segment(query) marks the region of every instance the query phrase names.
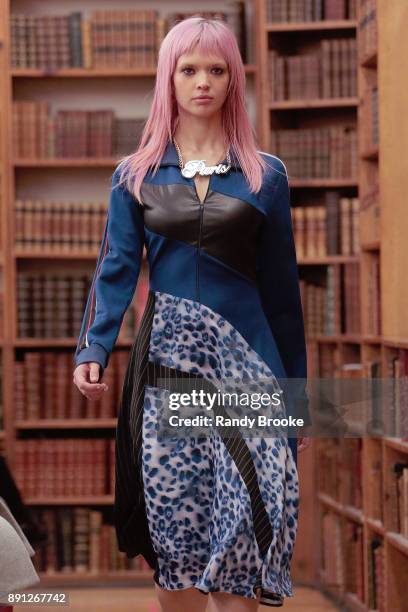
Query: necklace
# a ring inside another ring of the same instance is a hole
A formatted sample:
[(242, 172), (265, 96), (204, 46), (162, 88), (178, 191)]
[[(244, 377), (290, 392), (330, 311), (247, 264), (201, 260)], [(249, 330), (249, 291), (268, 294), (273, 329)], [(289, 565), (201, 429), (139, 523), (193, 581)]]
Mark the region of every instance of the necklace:
[(197, 172), (202, 176), (212, 175), (213, 173), (220, 174), (226, 174), (231, 168), (231, 159), (229, 149), (226, 156), (228, 165), (222, 164), (220, 163), (214, 166), (205, 166), (205, 160), (191, 160), (184, 164), (180, 148), (175, 139), (172, 139), (178, 155), (179, 165), (182, 175), (186, 178), (191, 178), (195, 176)]

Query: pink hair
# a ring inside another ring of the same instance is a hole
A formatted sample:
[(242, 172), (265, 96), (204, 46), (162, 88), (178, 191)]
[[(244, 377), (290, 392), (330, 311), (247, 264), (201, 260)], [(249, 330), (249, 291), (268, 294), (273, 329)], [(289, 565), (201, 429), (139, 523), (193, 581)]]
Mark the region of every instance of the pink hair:
[(144, 178), (150, 167), (156, 173), (168, 142), (173, 137), (178, 121), (177, 105), (174, 97), (173, 74), (179, 57), (192, 51), (196, 47), (206, 55), (220, 55), (226, 62), (229, 70), (230, 78), (226, 99), (222, 108), (222, 120), (225, 144), (233, 149), (252, 192), (257, 192), (261, 189), (263, 172), (267, 164), (257, 152), (255, 138), (245, 105), (245, 72), (237, 42), (233, 33), (223, 21), (193, 16), (177, 23), (168, 33), (162, 42), (159, 52), (154, 96), (149, 116), (145, 124), (139, 145), (136, 151), (120, 160), (121, 169), (119, 182), (123, 182), (127, 173), (127, 188), (142, 205), (140, 189)]

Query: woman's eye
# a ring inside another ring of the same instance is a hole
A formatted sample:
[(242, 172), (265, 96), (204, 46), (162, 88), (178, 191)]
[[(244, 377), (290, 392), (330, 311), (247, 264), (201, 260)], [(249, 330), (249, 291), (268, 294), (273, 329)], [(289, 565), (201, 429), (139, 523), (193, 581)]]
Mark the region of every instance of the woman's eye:
[[(216, 67), (211, 70), (216, 71), (215, 74), (220, 75), (224, 73), (224, 69), (220, 67)], [(185, 68), (181, 70), (183, 73), (190, 74), (195, 71), (191, 68)]]

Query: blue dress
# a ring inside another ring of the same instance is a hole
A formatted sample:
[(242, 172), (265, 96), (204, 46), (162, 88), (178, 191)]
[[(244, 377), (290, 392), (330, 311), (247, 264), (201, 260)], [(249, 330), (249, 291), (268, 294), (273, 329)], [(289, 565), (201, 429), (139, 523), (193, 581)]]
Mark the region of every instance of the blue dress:
[[(233, 437), (220, 427), (211, 427), (206, 436), (158, 437), (157, 423), (170, 392), (183, 378), (211, 385), (222, 379), (257, 387), (258, 381), (291, 378), (306, 381), (306, 347), (290, 207), (288, 177), (283, 162), (275, 156), (260, 152), (268, 165), (260, 192), (251, 193), (236, 157), (232, 153), (232, 168), (227, 175), (212, 174), (203, 204), (199, 200), (193, 179), (182, 177), (175, 148), (169, 140), (157, 174), (147, 173), (141, 191), (143, 206), (118, 182), (119, 166), (113, 174), (108, 216), (74, 358), (75, 364), (96, 361), (105, 370), (125, 312), (133, 298), (145, 245), (149, 269), (149, 293), (139, 331), (132, 347), (123, 386), (116, 433), (115, 523), (119, 549), (131, 557), (142, 554), (154, 570), (154, 581), (165, 589), (182, 589), (194, 586), (204, 593), (222, 591), (255, 599), (259, 588), (263, 605), (273, 605), (273, 595), (292, 596), (290, 565), (296, 537), (299, 497), (296, 437), (243, 436), (237, 427)], [(296, 392), (297, 413), (309, 424), (307, 396), (303, 384)]]

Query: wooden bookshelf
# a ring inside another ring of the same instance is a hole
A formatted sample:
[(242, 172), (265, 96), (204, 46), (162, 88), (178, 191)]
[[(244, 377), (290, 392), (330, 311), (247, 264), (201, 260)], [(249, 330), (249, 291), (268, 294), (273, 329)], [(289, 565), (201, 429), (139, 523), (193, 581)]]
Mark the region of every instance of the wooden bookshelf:
[(320, 99), (290, 100), (270, 103), (269, 108), (274, 111), (281, 110), (286, 110), (314, 108), (326, 108), (357, 107), (358, 103), (357, 98), (334, 98), (332, 99)]
[[(353, 260), (359, 265), (359, 287), (354, 309), (360, 311), (360, 329), (355, 332), (344, 330), (339, 333), (309, 334), (307, 338), (309, 377), (334, 377), (347, 375), (347, 368), (361, 369), (361, 376), (367, 376), (371, 365), (378, 363), (379, 376), (386, 378), (395, 376), (392, 366), (403, 368), (408, 348), (408, 327), (405, 315), (408, 309), (408, 291), (403, 280), (408, 261), (406, 239), (408, 219), (405, 200), (408, 178), (404, 165), (408, 136), (404, 110), (408, 101), (406, 89), (401, 93), (402, 56), (406, 73), (407, 43), (397, 25), (408, 18), (408, 7), (399, 6), (392, 10), (385, 0), (358, 0), (356, 19), (321, 22), (287, 22), (265, 23), (267, 0), (259, 6), (260, 51), (263, 76), (260, 80), (262, 107), (262, 132), (265, 136), (264, 149), (279, 155), (270, 145), (269, 135), (273, 129), (321, 125), (326, 122), (343, 121), (347, 112), (355, 121), (358, 136), (357, 179), (310, 178), (294, 176), (290, 181), (293, 202), (300, 206), (332, 189), (342, 190), (344, 195), (359, 198), (359, 249), (355, 256), (332, 255), (318, 258), (298, 257), (300, 275), (319, 274), (324, 278), (325, 266), (341, 266)], [(408, 538), (392, 530), (390, 510), (390, 466), (398, 460), (408, 461), (408, 442), (394, 437), (366, 438), (362, 430), (361, 473), (362, 500), (358, 507), (324, 491), (319, 483), (319, 457), (328, 443), (330, 449), (340, 441), (313, 440), (314, 478), (307, 480), (315, 490), (315, 507), (308, 502), (308, 510), (316, 513), (317, 521), (300, 530), (310, 551), (320, 547), (314, 565), (304, 572), (305, 580), (312, 578), (346, 610), (371, 611), (373, 602), (373, 570), (370, 564), (376, 555), (378, 565), (380, 593), (379, 610), (405, 610), (404, 576), (408, 575)], [(322, 38), (353, 37), (357, 42), (357, 98), (270, 100), (270, 75), (268, 71), (268, 49), (275, 48), (280, 56), (309, 53)], [(360, 560), (362, 572), (358, 585), (346, 574), (335, 584), (332, 576), (352, 563), (351, 552)], [(372, 11), (378, 11), (378, 36), (365, 37), (360, 24), (370, 21)], [(325, 570), (323, 562), (325, 555), (339, 556), (339, 568), (333, 560)], [(345, 534), (354, 530), (357, 544), (354, 550)], [(375, 510), (379, 505), (385, 508), (385, 520), (380, 520)], [(326, 538), (336, 539), (336, 529), (339, 534), (338, 550)], [(381, 461), (379, 473), (372, 473), (372, 464)], [(288, 167), (290, 178), (291, 168), (290, 159), (281, 155)]]
[[(334, 176), (314, 177), (310, 175), (300, 176), (294, 172), (290, 157), (272, 147), (271, 135), (274, 131), (291, 127), (319, 127), (325, 123), (334, 126), (337, 120), (350, 121), (357, 125), (357, 111), (359, 100), (357, 94), (327, 97), (291, 97), (290, 91), (291, 83), (287, 66), (286, 99), (277, 99), (274, 89), (278, 82), (274, 71), (270, 69), (269, 55), (272, 49), (281, 57), (318, 53), (322, 39), (356, 39), (357, 18), (313, 21), (271, 21), (272, 3), (262, 0), (258, 4), (259, 52), (261, 71), (259, 82), (259, 97), (263, 103), (260, 109), (261, 133), (263, 137), (263, 149), (282, 158), (287, 167), (291, 192), (291, 205), (301, 206), (311, 203), (321, 203), (327, 190), (337, 190), (343, 197), (356, 197), (358, 189), (358, 176)], [(308, 457), (299, 455), (300, 480), (303, 493), (303, 503), (308, 506), (300, 514), (299, 534), (294, 557), (295, 571), (302, 581), (315, 585), (318, 578), (318, 559), (314, 535), (317, 527), (314, 520), (319, 503), (314, 494), (315, 485), (310, 475), (314, 467), (308, 463)], [(329, 266), (338, 269), (347, 264), (360, 263), (360, 255), (340, 253), (314, 256), (300, 255), (297, 247), (300, 278), (323, 282)], [(360, 334), (339, 331), (339, 333), (307, 333), (308, 361), (309, 376), (317, 376), (316, 367), (322, 347), (332, 347), (336, 351), (341, 351), (349, 343), (360, 342)]]
[[(93, 10), (114, 9), (150, 9), (149, 4), (141, 0), (135, 3), (128, 0), (101, 7), (93, 0), (89, 0), (77, 9), (69, 2), (56, 5), (49, 0), (31, 3), (14, 0), (0, 0), (0, 204), (1, 220), (0, 259), (4, 297), (4, 329), (0, 330), (2, 367), (3, 377), (2, 400), (5, 431), (0, 431), (0, 452), (4, 452), (11, 470), (16, 469), (17, 441), (27, 440), (92, 437), (96, 439), (113, 440), (117, 418), (27, 419), (22, 420), (15, 417), (16, 391), (14, 381), (17, 371), (16, 362), (30, 352), (51, 351), (73, 355), (78, 337), (22, 337), (18, 334), (17, 307), (18, 302), (17, 283), (19, 272), (31, 271), (48, 272), (78, 270), (93, 272), (99, 250), (19, 248), (15, 247), (16, 231), (14, 204), (17, 199), (69, 201), (84, 189), (81, 199), (98, 202), (107, 199), (111, 173), (120, 158), (114, 157), (22, 157), (13, 153), (13, 102), (20, 100), (46, 100), (57, 108), (99, 108), (105, 104), (124, 116), (147, 113), (146, 99), (151, 93), (156, 72), (156, 67), (126, 68), (17, 68), (12, 66), (10, 29), (12, 13), (63, 15), (79, 10), (87, 18)], [(43, 585), (139, 584), (152, 584), (152, 570), (140, 570), (60, 573), (50, 571), (40, 572)], [(111, 519), (114, 499), (112, 494), (103, 495), (61, 496), (42, 495), (38, 497), (25, 496), (24, 500), (34, 511), (55, 511), (68, 507), (73, 511), (78, 507), (94, 508)], [(248, 102), (255, 129), (259, 134), (258, 70), (260, 65), (255, 42), (253, 13), (257, 0), (246, 0), (248, 44), (253, 49), (245, 66), (248, 89)], [(164, 3), (158, 6), (159, 16), (158, 32), (162, 31), (162, 16), (180, 10), (200, 10), (201, 5), (193, 0), (188, 8), (185, 3), (176, 1), (170, 7)], [(134, 339), (125, 337), (121, 332), (114, 349), (130, 349)], [(206, 10), (222, 10), (216, 1), (206, 3)], [(36, 193), (37, 184), (47, 178), (42, 194)], [(91, 188), (82, 182), (85, 171)], [(48, 197), (49, 184), (54, 190)]]
[[(406, 6), (377, 1), (379, 31), (378, 48), (358, 47), (357, 95), (270, 100), (268, 51), (275, 48), (281, 56), (302, 55), (316, 51), (323, 39), (360, 39), (361, 5), (369, 6), (372, 0), (357, 0), (358, 10), (356, 18), (309, 22), (268, 22), (266, 15), (267, 0), (247, 0), (254, 10), (254, 60), (245, 68), (256, 109), (255, 123), (262, 150), (281, 156), (289, 170), (292, 205), (296, 207), (322, 203), (327, 191), (336, 190), (345, 198), (359, 197), (360, 205), (360, 252), (350, 255), (340, 254), (298, 257), (300, 278), (324, 284), (329, 269), (342, 270), (349, 264), (358, 264), (360, 277), (359, 296), (354, 308), (360, 309), (361, 327), (360, 331), (338, 330), (334, 333), (317, 333), (308, 335), (309, 377), (337, 376), (349, 363), (364, 367), (370, 362), (379, 362), (382, 376), (389, 377), (392, 359), (405, 359), (408, 352), (408, 291), (403, 281), (408, 264), (408, 251), (405, 247), (408, 221), (404, 196), (408, 189), (408, 174), (403, 166), (408, 136), (403, 120), (408, 94), (401, 86), (402, 66), (408, 56), (408, 42), (397, 26), (408, 19)], [(74, 350), (77, 338), (22, 338), (17, 336), (17, 272), (29, 266), (45, 268), (54, 261), (59, 266), (87, 263), (92, 270), (97, 255), (96, 251), (67, 253), (16, 249), (14, 245), (14, 201), (25, 180), (44, 175), (70, 181), (84, 169), (98, 177), (108, 177), (117, 162), (116, 158), (22, 159), (12, 158), (12, 102), (31, 87), (42, 99), (43, 91), (53, 100), (52, 88), (80, 92), (90, 78), (93, 83), (124, 83), (130, 90), (135, 81), (144, 93), (152, 87), (156, 69), (65, 69), (51, 70), (10, 68), (10, 37), (8, 28), (14, 0), (0, 0), (0, 162), (1, 268), (4, 291), (4, 329), (0, 330), (3, 376), (4, 431), (0, 431), (0, 445), (12, 467), (15, 460), (15, 441), (29, 435), (55, 435), (64, 430), (96, 430), (98, 436), (102, 430), (115, 428), (116, 419), (16, 420), (13, 411), (15, 395), (13, 385), (16, 353), (37, 349)], [(408, 458), (408, 442), (389, 437), (362, 439), (361, 460), (361, 505), (354, 505), (325, 492), (318, 483), (319, 456), (326, 448), (321, 440), (313, 440), (313, 453), (307, 452), (299, 456), (302, 507), (293, 567), (294, 580), (321, 587), (338, 600), (343, 610), (370, 610), (370, 552), (375, 542), (383, 553), (385, 609), (402, 610), (405, 601), (404, 578), (408, 571), (408, 539), (393, 528), (392, 495), (391, 465)], [(271, 133), (279, 129), (330, 126), (349, 121), (356, 125), (358, 138), (357, 176), (314, 177), (292, 175), (291, 160), (271, 147)], [(361, 541), (362, 574), (359, 595), (341, 584), (327, 584), (328, 572), (322, 566), (320, 550), (324, 543), (324, 529), (341, 534), (339, 555), (347, 558), (349, 542), (344, 534), (351, 529)], [(41, 574), (45, 584), (85, 584), (151, 580), (151, 572), (130, 571), (55, 575)], [(112, 506), (113, 496), (26, 498), (33, 508), (88, 505), (103, 508)], [(376, 87), (379, 93), (379, 142), (367, 139), (371, 100), (367, 92)], [(380, 316), (380, 325), (374, 326), (372, 273), (380, 265), (380, 290), (375, 310)], [(130, 348), (132, 340), (118, 340), (117, 348)], [(378, 515), (378, 507), (383, 507), (383, 518)], [(89, 0), (86, 6), (90, 9), (96, 6)]]
[[(13, 344), (15, 347), (30, 348), (68, 348), (72, 349), (76, 346), (77, 340), (76, 338), (27, 338), (15, 337)], [(130, 347), (134, 339), (126, 341), (124, 340), (118, 340), (115, 346), (120, 347)]]
[(31, 420), (27, 419), (22, 421), (16, 420), (15, 425), (16, 429), (22, 430), (47, 429), (97, 429), (116, 428), (117, 418), (82, 418), (60, 419), (44, 419)]
[[(378, 363), (378, 376), (388, 379), (398, 375), (406, 377), (408, 327), (403, 313), (408, 304), (406, 288), (402, 280), (407, 258), (406, 239), (406, 216), (403, 212), (407, 183), (401, 155), (408, 143), (408, 133), (400, 112), (407, 102), (406, 91), (400, 96), (398, 57), (406, 57), (407, 43), (396, 25), (408, 17), (407, 7), (399, 6), (390, 11), (384, 0), (370, 2), (358, 2), (358, 25), (376, 14), (377, 36), (374, 29), (367, 37), (361, 27), (356, 28), (359, 44), (358, 79), (359, 178), (358, 189), (361, 206), (360, 217), (360, 281), (361, 333), (346, 351), (333, 352), (333, 376), (339, 376), (343, 365), (354, 362), (362, 364), (362, 376), (370, 376), (369, 364)], [(324, 516), (329, 512), (335, 517), (333, 522), (343, 528), (358, 520), (362, 527), (361, 549), (363, 590), (359, 595), (347, 593), (347, 581), (342, 573), (352, 560), (344, 557), (347, 546), (343, 537), (331, 548), (332, 553), (343, 558), (337, 572), (338, 584), (328, 584), (324, 570), (319, 572), (322, 587), (335, 596), (342, 608), (349, 610), (406, 610), (405, 584), (408, 573), (408, 533), (400, 533), (401, 526), (396, 524), (396, 478), (393, 468), (399, 464), (408, 464), (408, 441), (386, 435), (377, 437), (367, 436), (365, 429), (362, 438), (360, 485), (363, 491), (361, 507), (352, 507), (340, 502), (336, 495), (327, 495), (317, 486), (319, 505), (319, 533), (322, 548), (329, 546), (322, 527)], [(314, 446), (316, 470), (324, 472), (331, 450), (339, 441), (332, 440), (329, 449), (325, 448), (327, 441), (318, 440)], [(379, 287), (373, 288), (373, 270), (380, 270)], [(402, 364), (400, 374), (392, 370), (393, 359)], [(322, 451), (325, 458), (318, 457)]]
[(266, 32), (297, 32), (308, 31), (345, 30), (351, 30), (356, 28), (356, 21), (352, 19), (342, 20), (328, 20), (312, 22), (296, 22), (274, 23), (270, 23), (266, 25)]

